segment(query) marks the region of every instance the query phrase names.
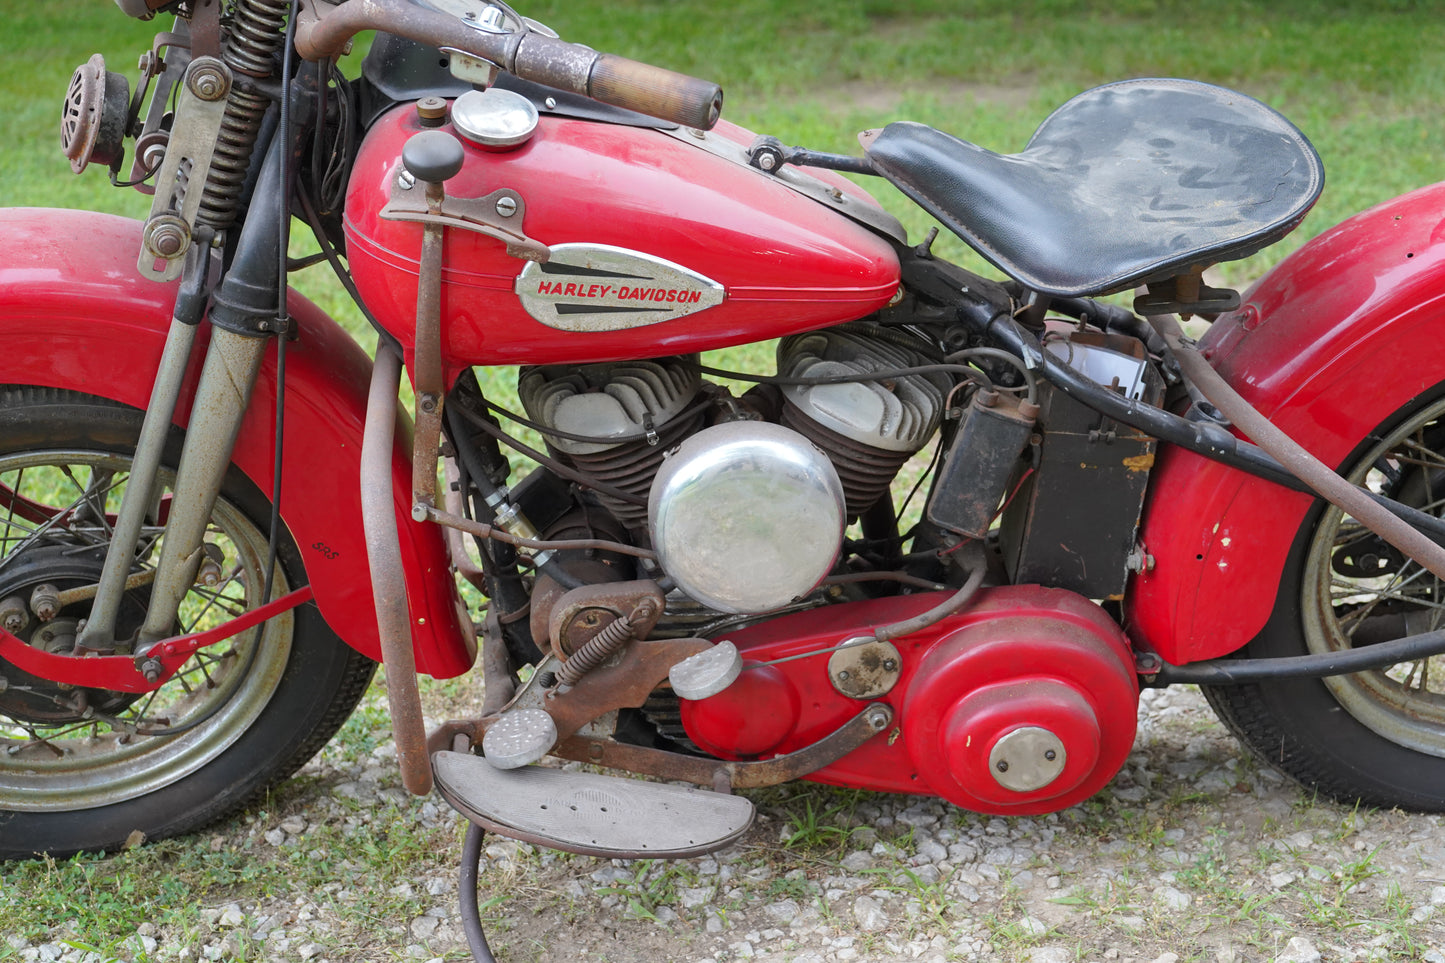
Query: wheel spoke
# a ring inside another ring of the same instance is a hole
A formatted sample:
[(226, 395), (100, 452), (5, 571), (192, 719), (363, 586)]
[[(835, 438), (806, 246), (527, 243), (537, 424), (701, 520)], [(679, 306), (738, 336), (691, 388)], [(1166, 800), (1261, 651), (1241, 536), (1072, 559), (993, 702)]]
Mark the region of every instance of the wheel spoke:
[(1397, 451), (1391, 455), (1392, 460), (1402, 464), (1416, 465), (1420, 467), (1445, 469), (1445, 456), (1433, 450), (1421, 439), (1410, 438), (1402, 441), (1401, 447), (1413, 453), (1415, 457), (1410, 457)]
[[(15, 526), (15, 514), (17, 503), (20, 497), (19, 493), (23, 480), (25, 469), (21, 468), (17, 473), (13, 484), (10, 489), (11, 495), (9, 500), (5, 528), (5, 535), (4, 542), (8, 543), (11, 539), (10, 533)], [(27, 534), (34, 530), (26, 528)]]
[[(25, 549), (49, 533), (61, 520), (69, 517), (86, 496), (83, 488), (81, 494), (67, 505), (59, 510), (20, 541), (0, 563), (0, 571), (3, 571), (10, 562), (21, 555)], [(84, 532), (65, 529), (74, 535), (80, 535)], [(65, 471), (73, 480), (73, 474), (70, 475), (68, 466), (64, 466)]]
[[(0, 688), (0, 811), (48, 820), (72, 812), (76, 828), (90, 825), (84, 813), (142, 799), (147, 831), (182, 824), (187, 817), (170, 787), (211, 766), (234, 777), (238, 791), (252, 791), (290, 762), (279, 757), (258, 767), (248, 762), (227, 762), (239, 738), (261, 725), (275, 738), (297, 725), (312, 698), (333, 702), (341, 690), (309, 693), (306, 682), (285, 671), (297, 645), (294, 628), (311, 617), (272, 619), (252, 632), (196, 652), (165, 682), (147, 693), (62, 688), (44, 679)], [(5, 404), (30, 412), (47, 440), (45, 449), (24, 448), (19, 437), (0, 437), (0, 595), (29, 597), (35, 586), (47, 581), (64, 591), (98, 583), (106, 547), (115, 537), (118, 508), (130, 482), (134, 435), (116, 434), (141, 427), (141, 415), (79, 398), (62, 407), (9, 392)], [(188, 587), (177, 623), (204, 629), (254, 609), (268, 538), (226, 483), (214, 503), (205, 530), (205, 541), (222, 549), (213, 584)], [(175, 474), (164, 467), (153, 478), (157, 490), (136, 543), (131, 572), (154, 571), (163, 544)], [(142, 625), (152, 589), (142, 586), (123, 592), (116, 627), (125, 638)], [(65, 606), (51, 623), (55, 651), (67, 648), (90, 604), (80, 600)], [(349, 694), (360, 680), (359, 664), (338, 647), (350, 673)], [(284, 564), (278, 567), (278, 592), (287, 592), (290, 574)], [(88, 697), (88, 705), (71, 704), (77, 690)], [(264, 518), (264, 503), (257, 499), (253, 512)], [(22, 634), (41, 631), (32, 620)], [(0, 843), (0, 855), (15, 848)]]
[(191, 618), (188, 623), (182, 622), (183, 634), (191, 633), (213, 609), (218, 608), (234, 618), (243, 614), (248, 609), (245, 600), (223, 595), (224, 589), (238, 580), (240, 573), (239, 568), (213, 589), (208, 589), (198, 585), (192, 586), (191, 592), (208, 600), (198, 613)]

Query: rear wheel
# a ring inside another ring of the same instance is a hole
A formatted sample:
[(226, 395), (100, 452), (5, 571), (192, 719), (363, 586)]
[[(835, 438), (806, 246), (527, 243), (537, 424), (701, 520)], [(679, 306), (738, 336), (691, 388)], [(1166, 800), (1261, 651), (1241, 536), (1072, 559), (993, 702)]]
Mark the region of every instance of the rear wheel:
[[(1445, 657), (1436, 656), (1379, 670), (1315, 680), (1204, 689), (1219, 717), (1266, 762), (1308, 787), (1342, 802), (1430, 811), (1445, 811)], [(1331, 653), (1445, 627), (1445, 584), (1331, 505), (1313, 511), (1301, 529), (1284, 572), (1275, 611), (1265, 629), (1239, 655), (1259, 658)], [(1353, 482), (1437, 516), (1445, 514), (1445, 397), (1436, 396), (1391, 418), (1359, 448), (1342, 473)]]
[[(192, 831), (247, 804), (300, 767), (344, 722), (369, 682), (375, 664), (340, 642), (308, 603), (220, 644), (199, 650), (165, 686), (143, 695), (70, 687), (31, 675), (0, 661), (0, 858), (116, 848), (137, 830), (151, 839)], [(29, 600), (43, 584), (62, 591), (96, 583), (125, 485), (142, 413), (100, 399), (48, 389), (0, 388), (0, 608), (21, 640), (53, 652), (69, 652), (90, 602), (73, 601), (42, 621)], [(210, 563), (180, 606), (179, 632), (209, 628), (260, 604), (267, 561), (268, 500), (234, 467), (228, 474), (205, 535)], [(134, 570), (139, 584), (126, 594), (115, 634), (123, 639), (138, 629), (148, 599), (147, 574), (157, 556), (172, 477), (168, 468), (160, 473), (161, 496), (144, 532)], [(282, 533), (273, 597), (306, 583), (297, 549)], [(164, 464), (175, 465), (182, 438), (178, 430), (169, 442)]]

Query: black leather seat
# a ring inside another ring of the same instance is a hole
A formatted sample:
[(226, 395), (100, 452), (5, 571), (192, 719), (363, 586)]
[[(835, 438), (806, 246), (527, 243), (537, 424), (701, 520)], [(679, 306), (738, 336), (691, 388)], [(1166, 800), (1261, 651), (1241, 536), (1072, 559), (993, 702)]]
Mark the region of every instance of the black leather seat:
[(1045, 120), (1022, 153), (1002, 156), (918, 123), (896, 123), (862, 136), (867, 156), (878, 171), (1001, 270), (1034, 290), (1059, 296), (1098, 295), (1172, 277), (1196, 267), (1247, 256), (1283, 237), (1300, 222), (1323, 188), (1323, 167), (1312, 145), (1286, 118), (1256, 100), (1222, 88), (1185, 80), (1147, 79), (1119, 82), (1092, 89), (1068, 101)]

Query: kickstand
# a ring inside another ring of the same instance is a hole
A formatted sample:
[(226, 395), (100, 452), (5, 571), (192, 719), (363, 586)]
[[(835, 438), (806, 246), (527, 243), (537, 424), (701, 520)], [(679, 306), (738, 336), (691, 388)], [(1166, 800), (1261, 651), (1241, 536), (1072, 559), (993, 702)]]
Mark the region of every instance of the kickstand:
[(478, 891), (478, 873), (482, 850), (483, 830), (475, 824), (470, 824), (465, 837), (458, 884), (461, 917), (468, 945), (476, 963), (496, 963), (495, 958), (491, 952), (481, 925)]

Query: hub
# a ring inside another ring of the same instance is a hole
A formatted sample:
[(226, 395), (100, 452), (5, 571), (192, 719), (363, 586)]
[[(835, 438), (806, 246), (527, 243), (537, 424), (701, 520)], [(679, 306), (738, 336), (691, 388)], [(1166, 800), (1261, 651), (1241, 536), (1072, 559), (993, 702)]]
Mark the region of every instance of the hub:
[[(81, 688), (40, 678), (0, 660), (0, 714), (23, 723), (54, 727), (80, 721), (93, 711), (115, 716), (137, 700), (141, 695), (99, 689)], [(0, 570), (0, 600), (33, 600), (37, 589), (45, 585), (60, 590), (95, 584), (99, 579), (104, 560), (104, 546), (77, 553), (75, 547), (45, 546), (27, 550)], [(43, 621), (34, 611), (7, 605), (8, 624), (20, 624), (19, 630), (11, 632), (27, 644), (58, 655), (72, 651), (81, 622), (91, 607), (88, 599), (49, 613), (51, 617)], [(128, 592), (117, 625), (118, 632), (133, 632), (138, 628), (144, 613), (143, 600)]]

